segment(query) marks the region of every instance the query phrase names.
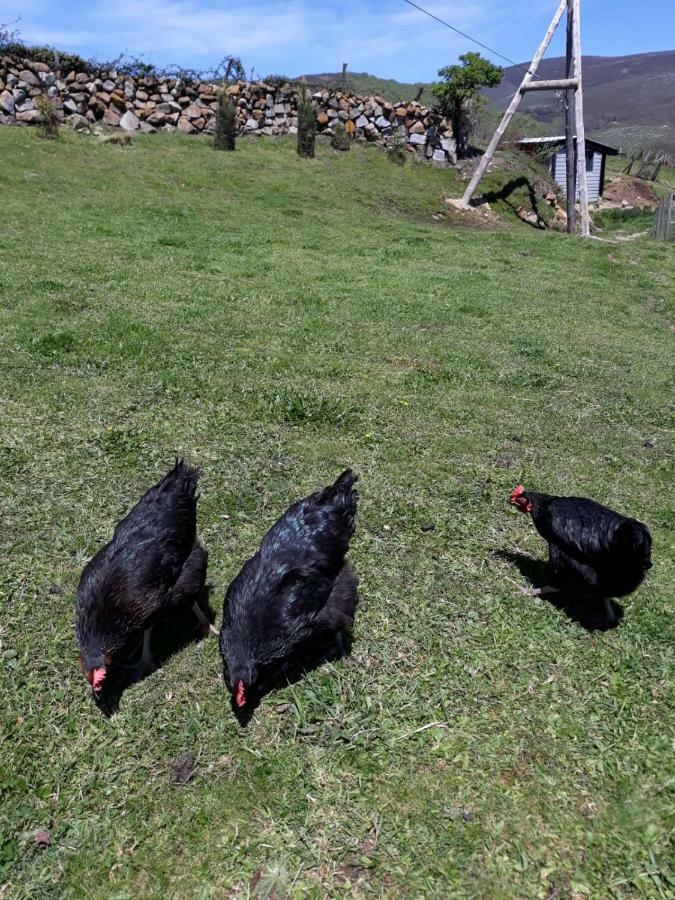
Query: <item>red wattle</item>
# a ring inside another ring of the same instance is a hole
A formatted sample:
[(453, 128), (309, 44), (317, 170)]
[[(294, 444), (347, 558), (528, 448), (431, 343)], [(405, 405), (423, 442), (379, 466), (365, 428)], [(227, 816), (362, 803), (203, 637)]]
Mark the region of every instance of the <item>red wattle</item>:
[(97, 692), (101, 690), (106, 677), (106, 670), (103, 666), (102, 668), (93, 669), (93, 675), (92, 684), (93, 690)]

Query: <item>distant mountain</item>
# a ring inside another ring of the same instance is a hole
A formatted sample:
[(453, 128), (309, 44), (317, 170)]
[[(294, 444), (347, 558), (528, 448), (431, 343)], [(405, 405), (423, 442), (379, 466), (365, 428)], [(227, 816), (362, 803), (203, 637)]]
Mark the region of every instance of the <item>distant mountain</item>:
[[(583, 62), (585, 119), (587, 130), (596, 137), (624, 148), (640, 144), (661, 146), (675, 152), (675, 50), (616, 57), (584, 56)], [(382, 79), (367, 73), (347, 72), (348, 87), (356, 93), (367, 95), (376, 94), (390, 101), (413, 99), (423, 87), (422, 102), (430, 103), (434, 100), (428, 83), (405, 83), (390, 79)], [(559, 121), (561, 112), (554, 94), (535, 92), (525, 96), (519, 110), (544, 124)], [(484, 92), (496, 109), (505, 109), (523, 77), (523, 67), (513, 66), (505, 68), (503, 81), (499, 87)], [(543, 59), (538, 72), (539, 76), (546, 79), (564, 77), (564, 58)], [(310, 86), (335, 85), (341, 80), (341, 73), (324, 73), (305, 76)]]
[[(587, 130), (595, 135), (625, 147), (641, 143), (657, 145), (675, 149), (675, 50), (618, 57), (584, 56), (583, 61), (584, 109)], [(521, 111), (543, 122), (548, 122), (560, 117), (561, 111), (553, 93), (534, 93), (526, 94), (520, 106)], [(485, 92), (491, 102), (501, 110), (508, 105), (524, 74), (522, 68), (514, 66), (505, 69), (503, 81), (499, 87)], [(542, 60), (537, 74), (543, 79), (564, 78), (565, 60), (561, 57)]]

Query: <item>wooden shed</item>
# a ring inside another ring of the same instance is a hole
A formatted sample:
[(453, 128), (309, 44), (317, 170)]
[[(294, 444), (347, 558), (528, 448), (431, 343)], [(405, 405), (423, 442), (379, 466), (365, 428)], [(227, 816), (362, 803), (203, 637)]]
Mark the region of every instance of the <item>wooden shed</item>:
[[(517, 146), (524, 151), (543, 156), (546, 164), (549, 168), (552, 176), (565, 194), (566, 190), (566, 159), (565, 136), (552, 136), (554, 137), (526, 138), (517, 142)], [(586, 137), (586, 157), (585, 161), (589, 203), (595, 201), (604, 193), (606, 157), (619, 155), (617, 149)], [(578, 180), (577, 181), (577, 199), (579, 195)]]

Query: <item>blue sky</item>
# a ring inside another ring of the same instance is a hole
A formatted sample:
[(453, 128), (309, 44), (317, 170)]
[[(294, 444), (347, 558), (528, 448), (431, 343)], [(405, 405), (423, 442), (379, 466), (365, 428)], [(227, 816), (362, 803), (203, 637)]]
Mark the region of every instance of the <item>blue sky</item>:
[[(260, 74), (294, 74), (339, 70), (345, 60), (351, 69), (404, 80), (432, 80), (440, 66), (455, 61), (458, 54), (472, 48), (471, 44), (399, 0), (287, 0), (283, 2), (231, 0), (0, 0), (0, 24), (20, 19), (16, 26), (25, 42), (49, 44), (84, 55), (110, 59), (125, 51), (159, 64), (177, 64), (194, 68), (210, 68), (228, 53), (241, 56), (249, 70), (252, 66)], [(521, 61), (531, 57), (557, 5), (557, 0), (416, 0), (426, 8), (514, 60)], [(582, 0), (583, 51), (592, 55), (612, 55), (675, 49), (675, 0), (650, 0), (640, 5), (631, 0)], [(548, 55), (561, 53), (562, 30)]]

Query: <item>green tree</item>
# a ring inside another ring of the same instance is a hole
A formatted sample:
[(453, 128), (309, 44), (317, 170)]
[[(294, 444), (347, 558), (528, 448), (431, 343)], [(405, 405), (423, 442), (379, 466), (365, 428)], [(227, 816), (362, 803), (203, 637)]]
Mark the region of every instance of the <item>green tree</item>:
[(499, 85), (503, 76), (502, 68), (493, 64), (476, 52), (469, 52), (458, 57), (462, 65), (451, 65), (441, 68), (438, 73), (442, 80), (431, 87), (437, 101), (436, 106), (439, 112), (451, 121), (459, 157), (466, 157), (469, 153), (469, 137), (475, 125), (477, 116), (484, 102), (480, 92), (480, 87), (495, 87)]
[(315, 144), (317, 124), (316, 109), (310, 98), (308, 97), (306, 84), (303, 82), (300, 87), (300, 91), (298, 101), (298, 121), (297, 144), (297, 152), (300, 157), (313, 158), (315, 154)]
[(220, 150), (235, 151), (236, 122), (236, 109), (234, 105), (223, 89), (219, 94), (215, 120), (214, 147)]

